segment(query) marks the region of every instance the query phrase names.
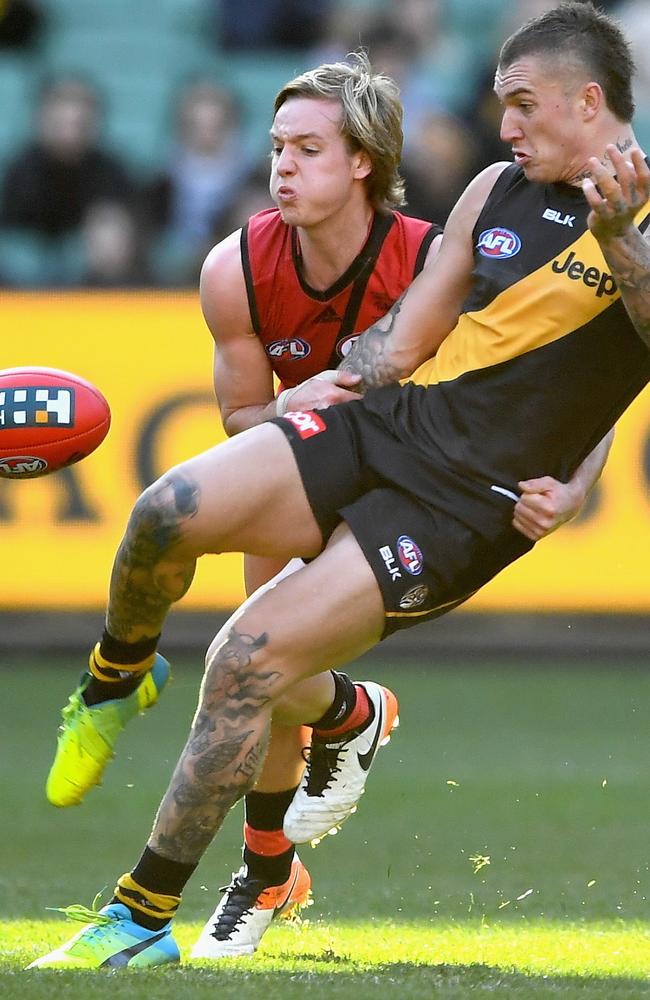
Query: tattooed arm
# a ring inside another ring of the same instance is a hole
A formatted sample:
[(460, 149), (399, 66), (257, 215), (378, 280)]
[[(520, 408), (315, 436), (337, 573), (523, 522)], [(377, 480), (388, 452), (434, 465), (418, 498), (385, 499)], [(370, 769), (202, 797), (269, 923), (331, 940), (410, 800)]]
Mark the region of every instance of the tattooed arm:
[(406, 293), (403, 293), (394, 304), (387, 314), (379, 319), (360, 336), (349, 353), (339, 366), (339, 370), (350, 372), (362, 376), (362, 385), (365, 389), (398, 381), (403, 374), (391, 349), (391, 336)]
[(604, 256), (616, 281), (629, 316), (642, 340), (650, 349), (650, 245), (634, 223), (635, 214), (650, 201), (650, 170), (640, 149), (633, 149), (628, 158), (614, 145), (609, 145), (606, 150), (616, 172), (615, 178), (595, 157), (590, 160), (591, 176), (583, 181), (583, 190), (591, 209), (588, 221), (589, 227), (599, 243)]
[(338, 369), (363, 376), (360, 391), (408, 378), (420, 364), (433, 356), (442, 342), (455, 326), (464, 300), (470, 288), (473, 265), (473, 249), (472, 232), (478, 216), (493, 185), (506, 164), (499, 163), (487, 168), (470, 183), (453, 210), (447, 223), (439, 252), (395, 303), (389, 312), (361, 334)]

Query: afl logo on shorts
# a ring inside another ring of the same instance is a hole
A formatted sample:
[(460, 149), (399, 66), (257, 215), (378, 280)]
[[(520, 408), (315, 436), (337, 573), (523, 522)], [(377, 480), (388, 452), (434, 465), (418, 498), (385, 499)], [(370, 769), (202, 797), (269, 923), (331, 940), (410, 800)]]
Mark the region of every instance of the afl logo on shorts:
[(274, 341), (266, 346), (266, 351), (269, 356), (273, 358), (286, 358), (289, 360), (300, 360), (308, 356), (311, 351), (310, 345), (303, 339), (295, 337), (291, 339), (282, 339)]
[(418, 575), (422, 572), (424, 559), (421, 551), (415, 542), (407, 536), (403, 535), (398, 538), (397, 545), (397, 550), (399, 559), (403, 567), (412, 575)]
[(498, 259), (509, 258), (517, 254), (521, 248), (521, 239), (513, 232), (504, 228), (495, 227), (481, 233), (477, 245), (479, 252), (485, 257)]
[(302, 439), (306, 439), (319, 433), (326, 429), (326, 425), (322, 418), (313, 411), (292, 411), (284, 414), (283, 419), (286, 419), (293, 424)]
[(336, 349), (337, 355), (342, 359), (348, 356), (354, 345), (359, 338), (359, 334), (354, 334), (344, 338), (336, 344)]

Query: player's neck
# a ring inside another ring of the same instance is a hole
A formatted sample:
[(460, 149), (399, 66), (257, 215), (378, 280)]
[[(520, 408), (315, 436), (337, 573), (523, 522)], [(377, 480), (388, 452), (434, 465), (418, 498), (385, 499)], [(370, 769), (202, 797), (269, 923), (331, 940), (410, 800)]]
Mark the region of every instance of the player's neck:
[[(599, 137), (598, 145), (591, 148), (600, 148), (599, 160), (612, 175), (615, 171), (607, 150), (607, 145), (615, 145), (621, 153), (625, 153), (638, 144), (637, 143), (631, 126), (619, 123), (614, 120), (613, 125)], [(583, 179), (591, 176), (591, 170), (589, 166), (587, 157), (579, 168), (571, 172), (568, 183), (580, 187)], [(593, 155), (590, 151), (589, 155)]]
[(299, 246), (302, 260), (302, 271), (304, 278), (311, 287), (317, 290), (325, 290), (333, 285), (345, 272), (361, 251), (367, 240), (374, 216), (373, 208), (365, 201), (362, 205), (356, 206), (327, 219), (316, 226), (298, 229)]

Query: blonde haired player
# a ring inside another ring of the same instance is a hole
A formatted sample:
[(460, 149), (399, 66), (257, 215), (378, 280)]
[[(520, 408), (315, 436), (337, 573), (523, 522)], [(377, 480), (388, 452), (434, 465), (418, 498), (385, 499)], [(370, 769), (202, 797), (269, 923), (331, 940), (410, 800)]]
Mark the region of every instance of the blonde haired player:
[[(352, 391), (358, 380), (347, 375), (290, 379), (291, 368), (322, 348), (321, 335), (331, 321), (334, 334), (324, 368), (339, 348), (341, 353), (366, 320), (340, 332), (355, 291), (366, 277), (359, 311), (368, 297), (382, 315), (386, 296), (394, 295), (395, 265), (409, 261), (401, 280), (404, 288), (412, 279), (427, 226), (386, 209), (388, 194), (395, 186), (400, 143), (380, 145), (392, 155), (393, 169), (384, 171), (384, 187), (374, 184), (376, 158), (367, 138), (350, 130), (360, 115), (347, 115), (346, 108), (365, 104), (365, 121), (374, 121), (380, 89), (395, 110), (398, 95), (359, 58), (348, 69), (339, 64), (300, 77), (279, 94), (273, 126), (272, 192), (279, 209), (254, 218), (244, 233), (227, 238), (207, 259), (202, 282), (202, 302), (216, 345), (215, 382), (227, 430), (236, 437), (224, 447), (238, 467), (259, 434), (273, 442), (278, 427), (258, 427), (281, 410), (299, 438), (319, 444), (329, 416), (360, 405)], [(267, 641), (266, 635), (234, 635), (226, 653), (222, 633), (212, 647), (200, 708), (184, 761), (216, 740), (221, 749), (200, 774), (182, 764), (159, 815), (154, 836), (134, 872), (121, 878), (116, 897), (98, 922), (107, 921), (101, 952), (106, 956), (117, 939), (142, 942), (143, 963), (173, 960), (168, 931), (157, 937), (205, 845), (204, 839), (225, 802), (247, 792), (247, 823), (254, 831), (245, 869), (238, 874), (202, 934), (193, 954), (213, 957), (253, 951), (273, 916), (300, 902), (309, 884), (303, 865), (293, 857), (293, 841), (306, 841), (349, 814), (361, 792), (378, 745), (394, 720), (397, 705), (386, 690), (369, 681), (358, 685), (319, 666), (301, 639), (303, 604), (297, 601), (270, 630), (287, 628), (265, 681), (256, 676), (249, 691), (245, 678)], [(320, 500), (311, 509), (297, 486), (289, 455), (278, 445), (271, 463), (263, 448), (239, 485), (218, 463), (200, 486), (177, 469), (170, 495), (163, 502), (153, 487), (138, 509), (150, 504), (150, 523), (171, 553), (184, 545), (185, 531), (209, 541), (223, 490), (227, 488), (229, 525), (217, 543), (220, 550), (234, 546), (263, 555), (285, 556), (284, 534), (291, 533), (290, 548), (322, 565), (317, 534), (334, 529), (333, 513)], [(347, 660), (381, 633), (378, 597), (370, 571), (353, 546), (336, 527), (328, 548), (332, 560), (341, 554), (345, 568), (326, 592), (311, 589), (303, 595), (310, 615), (320, 603), (323, 613), (311, 637), (328, 639), (316, 659)], [(133, 604), (124, 600), (123, 589), (133, 556), (148, 579), (146, 551), (136, 544), (141, 530), (134, 519), (123, 544), (114, 577), (107, 628), (88, 687), (110, 699), (110, 671), (138, 673), (157, 647), (157, 631), (132, 625)], [(295, 731), (275, 732), (264, 767), (265, 738), (249, 746), (247, 722), (268, 712), (265, 685), (274, 686), (304, 655), (314, 676), (300, 685), (286, 685), (273, 697), (275, 721), (314, 723), (311, 763), (291, 804), (284, 832), (277, 811), (260, 807), (257, 827), (248, 822), (250, 799), (292, 792), (287, 776), (301, 768)], [(167, 593), (181, 594), (190, 584), (194, 563), (179, 566), (174, 558), (160, 563), (147, 616), (162, 623)], [(106, 761), (98, 758), (96, 770), (73, 770), (65, 749), (80, 732), (80, 724), (61, 741), (48, 786), (52, 801), (72, 772), (82, 795), (97, 781)], [(313, 577), (311, 564), (264, 592), (242, 611), (242, 622), (295, 586), (290, 581)], [(83, 938), (37, 964), (100, 964), (92, 946)], [(96, 727), (113, 699), (79, 711), (86, 729)], [(393, 619), (418, 619), (418, 599), (405, 596)], [(340, 98), (309, 89), (338, 74), (342, 81)], [(193, 826), (184, 826), (182, 849), (173, 830), (187, 807)], [(227, 783), (216, 788), (211, 771), (220, 761), (228, 771)], [(289, 865), (271, 881), (251, 874), (265, 867)], [(306, 307), (318, 309), (316, 318), (293, 330)], [(274, 398), (272, 372), (280, 373), (286, 388)], [(189, 789), (200, 803), (200, 818), (184, 794)], [(211, 679), (223, 669), (228, 677), (217, 690)], [(418, 232), (418, 249), (414, 256), (408, 232)], [(324, 485), (335, 468), (317, 470)], [(527, 505), (514, 498), (512, 518)], [(369, 255), (379, 230), (379, 253)], [(385, 359), (394, 367), (400, 350)], [(391, 115), (397, 131), (402, 113)], [(345, 448), (334, 461), (351, 458)], [(279, 334), (267, 332), (275, 319)], [(382, 253), (390, 265), (382, 274)], [(321, 788), (313, 788), (320, 768)], [(230, 716), (232, 697), (239, 710)]]

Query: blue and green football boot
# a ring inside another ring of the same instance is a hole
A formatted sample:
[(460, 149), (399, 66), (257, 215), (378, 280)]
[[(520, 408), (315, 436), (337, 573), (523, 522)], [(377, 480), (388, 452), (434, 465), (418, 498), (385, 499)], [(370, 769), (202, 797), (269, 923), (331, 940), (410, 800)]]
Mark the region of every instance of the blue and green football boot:
[(79, 932), (63, 945), (31, 963), (27, 969), (89, 969), (154, 966), (180, 961), (179, 947), (171, 934), (171, 920), (160, 930), (152, 931), (134, 922), (127, 907), (119, 903), (111, 903), (98, 911), (77, 905), (60, 909), (71, 919), (89, 921)]
[(46, 794), (50, 803), (61, 808), (79, 804), (89, 790), (100, 782), (105, 768), (114, 755), (114, 746), (119, 733), (134, 716), (153, 706), (170, 678), (170, 665), (160, 654), (156, 654), (153, 666), (144, 676), (139, 686), (127, 697), (107, 701), (88, 707), (83, 700), (83, 692), (91, 677), (86, 674), (62, 711), (63, 722), (59, 729), (57, 751), (47, 779)]

